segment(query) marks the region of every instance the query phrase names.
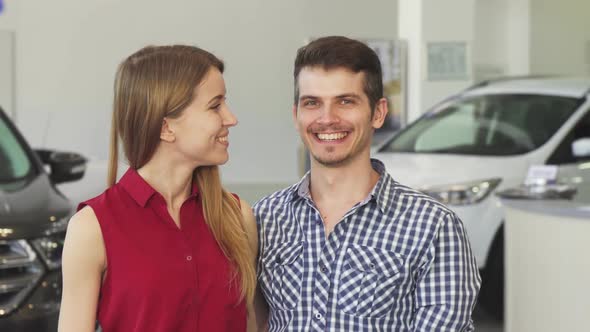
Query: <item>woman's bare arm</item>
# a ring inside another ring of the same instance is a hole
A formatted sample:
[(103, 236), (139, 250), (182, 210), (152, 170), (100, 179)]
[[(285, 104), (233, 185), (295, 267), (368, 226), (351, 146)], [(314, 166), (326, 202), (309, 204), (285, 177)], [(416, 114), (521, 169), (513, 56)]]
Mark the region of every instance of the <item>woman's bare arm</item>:
[[(257, 287), (253, 305), (248, 308), (248, 332), (267, 331), (268, 310), (267, 305), (260, 291)], [(241, 210), (243, 214), (245, 225), (253, 252), (258, 253), (258, 236), (256, 222), (250, 205), (243, 200), (240, 200), (241, 204)], [(255, 260), (252, 264), (256, 264)]]
[(106, 259), (105, 248), (100, 227), (94, 211), (89, 207), (85, 207), (73, 216), (68, 225), (62, 258), (63, 286), (58, 332), (94, 332), (99, 292), (101, 285), (103, 273), (106, 267)]

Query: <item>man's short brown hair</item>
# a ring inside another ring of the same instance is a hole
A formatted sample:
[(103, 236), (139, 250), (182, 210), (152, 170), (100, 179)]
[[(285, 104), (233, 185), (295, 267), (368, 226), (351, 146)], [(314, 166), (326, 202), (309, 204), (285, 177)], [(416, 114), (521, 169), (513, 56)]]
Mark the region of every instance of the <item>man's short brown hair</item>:
[(383, 96), (383, 88), (381, 64), (377, 55), (372, 49), (362, 42), (342, 36), (329, 36), (313, 40), (307, 45), (302, 47), (298, 50), (294, 65), (294, 104), (298, 105), (299, 94), (298, 77), (301, 70), (306, 67), (320, 67), (326, 70), (341, 68), (347, 69), (355, 73), (364, 72), (364, 90), (369, 100), (369, 104), (373, 112), (377, 103)]

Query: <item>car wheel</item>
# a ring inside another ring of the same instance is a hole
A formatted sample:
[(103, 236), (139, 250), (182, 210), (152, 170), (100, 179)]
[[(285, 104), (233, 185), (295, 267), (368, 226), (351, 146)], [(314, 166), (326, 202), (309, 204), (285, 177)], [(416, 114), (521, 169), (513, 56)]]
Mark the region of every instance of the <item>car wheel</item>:
[(492, 243), (482, 278), (482, 284), (479, 297), (480, 306), (487, 312), (495, 318), (502, 321), (504, 317), (504, 226), (502, 225), (498, 231)]

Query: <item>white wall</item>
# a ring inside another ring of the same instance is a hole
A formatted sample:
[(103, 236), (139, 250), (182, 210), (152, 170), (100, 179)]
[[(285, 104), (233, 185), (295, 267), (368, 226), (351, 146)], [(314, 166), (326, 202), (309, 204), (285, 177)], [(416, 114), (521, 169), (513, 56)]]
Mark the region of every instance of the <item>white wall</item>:
[(506, 73), (508, 68), (508, 53), (506, 47), (506, 42), (508, 35), (507, 2), (511, 0), (475, 0), (474, 27), (474, 34), (472, 54), (473, 55), (474, 81), (479, 81), (496, 76), (500, 76)]
[[(424, 36), (424, 40), (428, 42), (463, 41), (467, 42), (468, 48), (468, 52), (472, 53), (474, 36), (474, 22), (475, 0), (447, 0), (443, 1), (435, 0), (429, 0), (424, 2), (424, 17), (425, 27), (423, 31)], [(426, 81), (424, 85), (423, 106), (428, 108), (449, 96), (471, 85), (473, 81), (472, 71), (465, 80), (432, 81)], [(470, 66), (472, 59), (472, 55), (467, 57), (467, 65)]]
[(531, 0), (475, 0), (475, 17), (473, 51), (474, 79), (478, 81), (501, 76), (507, 76), (526, 75), (530, 74), (531, 49), (530, 44), (531, 26), (530, 22)]
[(467, 87), (472, 84), (470, 61), (471, 56), (467, 55), (468, 76), (463, 79), (431, 80), (427, 77), (427, 52), (428, 44), (432, 42), (465, 42), (468, 49), (472, 48), (474, 36), (474, 14), (475, 0), (399, 0), (399, 37), (408, 41), (408, 121), (413, 121), (434, 105), (445, 98)]
[(198, 1), (184, 0), (168, 1), (64, 0), (44, 1), (20, 0), (17, 44), (17, 88), (18, 124), (33, 145), (80, 151), (94, 158), (106, 159), (112, 99), (112, 81), (117, 64), (130, 53), (147, 44), (189, 43), (199, 45), (224, 59), (227, 65), (226, 77), (229, 102), (241, 122), (231, 133), (230, 161), (223, 171), (225, 182), (292, 182), (298, 177), (296, 149), (299, 141), (291, 122), (292, 88), (292, 63), (296, 50), (307, 37), (331, 34), (342, 34), (360, 37), (396, 38), (397, 0), (375, 0), (352, 2), (332, 0), (279, 1), (273, 0)]
[(0, 14), (0, 30), (14, 30), (17, 24), (18, 14), (19, 0), (3, 0), (4, 6), (4, 10)]
[(399, 20), (398, 21), (399, 27), (398, 31), (399, 37), (407, 42), (407, 90), (406, 95), (407, 119), (408, 123), (419, 117), (425, 110), (423, 103), (423, 80), (425, 68), (423, 57), (424, 50), (423, 33), (423, 1), (405, 0), (399, 0), (398, 5)]
[(530, 39), (531, 33), (531, 0), (508, 0), (506, 19), (506, 31), (503, 37), (506, 39), (507, 65), (507, 75), (527, 75), (531, 73), (531, 69), (530, 64), (532, 56), (539, 56), (531, 51), (531, 43)]
[(590, 74), (590, 1), (586, 0), (531, 0), (531, 72), (541, 74), (561, 74), (581, 76)]
[(584, 0), (476, 0), (476, 17), (474, 47), (474, 65), (477, 76), (548, 74), (586, 76), (590, 75), (590, 1)]
[(15, 76), (14, 72), (15, 54), (14, 46), (15, 36), (15, 30), (17, 25), (18, 13), (18, 4), (17, 0), (4, 0), (3, 10), (0, 14), (0, 105), (7, 115), (13, 117), (15, 112)]

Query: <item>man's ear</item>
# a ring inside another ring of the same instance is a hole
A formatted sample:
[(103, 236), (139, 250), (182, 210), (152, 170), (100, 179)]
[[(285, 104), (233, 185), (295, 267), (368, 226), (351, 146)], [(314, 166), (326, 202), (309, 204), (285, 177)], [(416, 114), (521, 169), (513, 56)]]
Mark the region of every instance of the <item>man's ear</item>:
[(372, 127), (375, 129), (381, 128), (386, 118), (388, 111), (388, 106), (387, 99), (385, 98), (380, 98), (376, 104), (372, 119)]
[(166, 118), (164, 118), (162, 124), (161, 130), (160, 137), (161, 140), (166, 142), (170, 142), (170, 143), (175, 141), (175, 136), (174, 132), (171, 127), (170, 124), (169, 120)]
[(298, 105), (294, 103), (292, 111), (293, 120), (296, 130), (299, 131), (299, 127), (298, 123), (297, 118)]

